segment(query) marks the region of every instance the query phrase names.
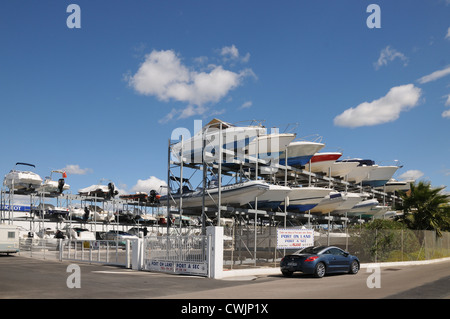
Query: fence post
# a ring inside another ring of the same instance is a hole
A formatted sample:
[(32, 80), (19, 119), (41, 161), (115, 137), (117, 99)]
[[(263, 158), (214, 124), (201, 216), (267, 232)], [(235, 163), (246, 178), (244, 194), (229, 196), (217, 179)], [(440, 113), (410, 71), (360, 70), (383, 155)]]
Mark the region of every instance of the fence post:
[(378, 233), (376, 228), (375, 230), (375, 264), (377, 261), (378, 245), (378, 237), (377, 239)]
[(131, 267), (130, 266), (130, 262), (129, 255), (130, 243), (128, 239), (127, 242), (127, 250), (126, 254), (127, 258), (126, 267), (128, 268), (132, 268), (134, 270), (141, 270), (143, 267), (143, 248), (142, 250), (143, 243), (145, 239), (141, 238), (131, 240), (131, 250), (132, 254), (131, 263)]
[(63, 248), (64, 243), (62, 239), (60, 237), (58, 240), (59, 256), (59, 261), (62, 261), (64, 246)]
[(208, 265), (210, 270), (209, 274), (208, 274), (210, 278), (219, 279), (223, 277), (223, 227), (213, 226), (208, 226), (206, 229), (206, 233), (208, 236), (211, 235), (211, 247), (208, 247), (209, 251), (210, 251), (208, 261)]

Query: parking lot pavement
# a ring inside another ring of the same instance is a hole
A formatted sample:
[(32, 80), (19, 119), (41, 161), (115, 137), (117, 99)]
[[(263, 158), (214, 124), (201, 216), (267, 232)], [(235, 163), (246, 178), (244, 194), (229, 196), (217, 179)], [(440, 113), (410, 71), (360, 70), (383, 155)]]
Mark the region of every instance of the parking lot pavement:
[[(0, 255), (0, 283), (1, 299), (13, 299), (17, 298), (32, 299), (36, 298), (43, 299), (72, 299), (76, 298), (113, 299), (117, 298), (124, 299), (158, 298), (181, 293), (188, 294), (197, 291), (203, 291), (223, 287), (244, 285), (247, 281), (224, 281), (195, 276), (178, 275), (132, 270), (121, 267), (109, 266), (97, 264), (62, 262), (51, 260), (42, 260), (18, 256), (12, 256)], [(79, 287), (69, 288), (70, 285), (74, 286), (76, 282), (75, 271), (70, 269), (70, 265), (77, 265), (79, 269)]]
[[(197, 299), (239, 300), (258, 299), (270, 300), (277, 299), (359, 299), (404, 298), (448, 298), (450, 294), (449, 280), (450, 276), (450, 260), (427, 264), (409, 266), (398, 264), (378, 268), (380, 288), (373, 285), (376, 273), (372, 267), (362, 268), (357, 275), (334, 275), (319, 279), (295, 273), (291, 278), (284, 278), (277, 269), (271, 269), (269, 273), (232, 273), (220, 280), (191, 276), (138, 271), (117, 267), (94, 264), (62, 262), (29, 258), (18, 256), (0, 256), (0, 299), (176, 299), (180, 300)], [(74, 265), (80, 269), (76, 278), (77, 271), (70, 269)]]

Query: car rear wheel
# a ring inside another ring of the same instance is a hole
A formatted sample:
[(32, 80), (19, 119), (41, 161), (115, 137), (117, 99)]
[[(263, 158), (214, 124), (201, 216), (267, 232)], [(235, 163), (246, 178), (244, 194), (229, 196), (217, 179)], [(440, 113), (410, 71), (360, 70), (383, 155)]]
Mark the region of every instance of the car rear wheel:
[(326, 268), (324, 263), (320, 262), (316, 265), (315, 269), (314, 274), (315, 277), (320, 278), (324, 277), (326, 272)]
[(355, 260), (351, 262), (349, 273), (352, 274), (357, 274), (359, 271), (359, 263)]

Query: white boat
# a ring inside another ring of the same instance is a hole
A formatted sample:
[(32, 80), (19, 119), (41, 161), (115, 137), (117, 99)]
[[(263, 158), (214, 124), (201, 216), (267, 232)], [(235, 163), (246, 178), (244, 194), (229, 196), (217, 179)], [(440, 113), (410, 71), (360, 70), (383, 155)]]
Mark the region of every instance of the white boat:
[(269, 160), (277, 159), (283, 152), (289, 144), (294, 139), (296, 135), (292, 133), (284, 133), (278, 134), (272, 133), (274, 134), (266, 134), (253, 139), (245, 149), (245, 155), (248, 155), (250, 157), (255, 157), (258, 152), (258, 159)]
[[(269, 184), (262, 181), (256, 180), (254, 181), (249, 181), (228, 185), (221, 186), (221, 205), (238, 206), (242, 206), (255, 201), (255, 198), (261, 195), (269, 189)], [(182, 200), (182, 204), (183, 208), (202, 208), (203, 192), (202, 188), (194, 191), (183, 189)], [(218, 186), (215, 185), (205, 190), (205, 206), (213, 206), (218, 205), (218, 195), (219, 193)], [(180, 193), (179, 192), (161, 196), (160, 201), (162, 203), (167, 203), (167, 197), (169, 197), (169, 205), (175, 206), (179, 205), (180, 199)]]
[(88, 210), (89, 214), (88, 220), (98, 222), (110, 222), (114, 220), (115, 220), (115, 216), (112, 212), (106, 211), (100, 207), (98, 206), (93, 205), (89, 205), (84, 209), (85, 213), (84, 217), (83, 215), (84, 220), (87, 216), (87, 212)]
[(364, 216), (368, 215), (368, 212), (374, 207), (378, 206), (379, 204), (378, 200), (374, 199), (367, 199), (369, 200), (364, 200), (355, 205), (352, 209), (347, 212), (348, 216), (358, 216), (362, 215)]
[(348, 181), (354, 183), (358, 184), (367, 179), (368, 178), (370, 173), (377, 165), (375, 165), (373, 161), (369, 160), (357, 159), (347, 159), (343, 160), (339, 160), (338, 162), (345, 162), (343, 163), (350, 162), (357, 163), (357, 166), (355, 167), (348, 173), (347, 178)]
[(83, 208), (71, 206), (69, 206), (69, 218), (74, 219), (80, 219), (80, 221), (84, 217), (86, 212)]
[(244, 160), (245, 156), (245, 149), (249, 144), (253, 140), (259, 136), (266, 135), (267, 131), (264, 127), (259, 125), (238, 127), (226, 122), (217, 119), (213, 119), (191, 138), (181, 141), (172, 146), (171, 151), (177, 160), (182, 160), (188, 163), (202, 163), (203, 140), (205, 140), (205, 162), (217, 162), (220, 150), (219, 145), (222, 144), (222, 152), (226, 154), (226, 160), (223, 162), (232, 162), (236, 158)]
[(63, 219), (68, 219), (69, 215), (69, 208), (64, 207), (56, 206), (52, 204), (44, 204), (40, 203), (37, 207), (33, 207), (31, 208), (31, 212), (39, 216), (44, 218), (60, 220)]
[(343, 160), (342, 162), (355, 162), (359, 163), (348, 175), (348, 181), (356, 183), (360, 183), (364, 186), (377, 187), (383, 186), (385, 184), (391, 179), (394, 174), (400, 167), (392, 165), (393, 166), (382, 166), (378, 165), (372, 160), (356, 158), (354, 159)]
[(362, 180), (362, 186), (380, 187), (386, 184), (392, 177), (399, 168), (398, 166), (374, 166), (374, 169), (370, 171), (367, 178)]
[(342, 155), (342, 153), (338, 152), (320, 152), (322, 153), (317, 153), (311, 158), (309, 163), (305, 164), (305, 168), (303, 168), (307, 171), (310, 171), (316, 173), (322, 173), (329, 174), (331, 168), (333, 163), (335, 163)]
[(156, 223), (157, 220), (153, 215), (149, 214), (138, 214), (139, 218), (137, 220), (141, 223)]
[[(61, 193), (70, 189), (70, 185), (66, 184), (64, 178), (68, 177), (67, 176), (65, 172), (66, 171), (56, 170), (52, 170), (50, 176), (45, 177), (44, 181), (40, 187), (39, 187), (38, 191), (44, 192), (55, 193)], [(52, 180), (52, 175), (54, 172), (57, 173), (61, 173), (63, 178), (62, 178), (57, 181)]]
[[(375, 218), (384, 218), (389, 216), (386, 216), (386, 213), (391, 211), (391, 207), (389, 206), (378, 205), (376, 206), (371, 208), (371, 209), (369, 212), (369, 214), (374, 213), (371, 215)], [(390, 213), (389, 215), (391, 215)]]
[[(270, 208), (274, 209), (278, 207), (284, 201), (291, 191), (291, 187), (276, 185), (269, 184), (268, 189), (263, 193), (257, 197), (257, 208)], [(255, 201), (250, 202), (250, 206), (256, 208)]]
[(90, 196), (104, 198), (109, 198), (113, 197), (119, 193), (116, 189), (115, 191), (115, 187), (114, 183), (111, 182), (107, 184), (109, 185), (102, 185), (100, 184), (92, 185), (88, 187), (81, 189), (78, 190), (79, 195), (86, 196)]
[(345, 201), (344, 197), (343, 197), (342, 193), (334, 191), (332, 191), (319, 202), (318, 205), (311, 209), (311, 212), (320, 213), (325, 214), (330, 213), (333, 211)]
[(382, 186), (376, 187), (376, 189), (383, 191), (387, 193), (392, 193), (396, 191), (406, 191), (410, 190), (410, 185), (416, 181), (414, 180), (398, 181), (394, 179), (390, 179), (386, 184)]
[(94, 221), (107, 222), (111, 222), (115, 220), (115, 216), (112, 212), (106, 211), (100, 210), (102, 211), (95, 211), (93, 212), (93, 216), (91, 216), (91, 220)]
[[(294, 141), (289, 144), (287, 148), (287, 166), (305, 166), (314, 155), (316, 153), (324, 147), (325, 147), (325, 144), (316, 142), (306, 141)], [(279, 164), (285, 165), (286, 161), (286, 153), (285, 151), (280, 154), (279, 160)]]
[(333, 162), (331, 166), (331, 176), (340, 178), (345, 179), (345, 178), (352, 170), (358, 166), (358, 163), (354, 162)]
[(78, 240), (88, 240), (86, 241), (92, 240), (96, 240), (96, 236), (94, 232), (88, 230), (83, 228), (73, 227), (69, 224), (64, 229), (64, 230), (66, 234), (69, 239)]
[[(42, 182), (42, 178), (37, 174), (31, 171), (18, 170), (14, 167), (9, 173), (5, 175), (3, 184), (11, 190), (28, 191), (34, 191), (40, 186)], [(16, 165), (29, 166), (35, 168), (35, 165), (21, 162), (17, 162)]]
[(344, 200), (341, 204), (332, 211), (333, 214), (343, 214), (350, 210), (351, 209), (357, 204), (363, 200), (367, 195), (363, 194), (355, 193), (342, 193)]
[[(298, 210), (304, 212), (310, 210), (316, 206), (320, 201), (332, 191), (332, 189), (319, 187), (291, 187), (291, 191), (288, 195), (288, 210)], [(284, 202), (280, 205), (284, 207)]]

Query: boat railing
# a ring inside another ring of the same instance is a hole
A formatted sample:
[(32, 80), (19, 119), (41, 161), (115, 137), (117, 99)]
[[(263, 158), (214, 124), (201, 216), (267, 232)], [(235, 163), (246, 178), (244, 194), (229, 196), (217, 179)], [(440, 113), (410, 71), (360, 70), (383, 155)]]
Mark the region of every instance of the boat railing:
[(310, 142), (321, 143), (324, 137), (318, 134), (312, 134), (302, 137), (298, 138), (294, 141), (306, 141)]

